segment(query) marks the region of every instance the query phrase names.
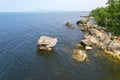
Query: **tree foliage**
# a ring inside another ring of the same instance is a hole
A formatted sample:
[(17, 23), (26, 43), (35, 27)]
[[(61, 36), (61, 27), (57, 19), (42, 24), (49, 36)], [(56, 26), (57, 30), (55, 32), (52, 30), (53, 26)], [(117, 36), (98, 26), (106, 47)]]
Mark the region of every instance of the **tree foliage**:
[(98, 8), (94, 10), (91, 11), (90, 15), (94, 16), (96, 21), (97, 21), (98, 24), (105, 27), (106, 26), (109, 31), (112, 31), (117, 34), (120, 34), (120, 0), (107, 0), (109, 1), (105, 4), (108, 6), (104, 7)]

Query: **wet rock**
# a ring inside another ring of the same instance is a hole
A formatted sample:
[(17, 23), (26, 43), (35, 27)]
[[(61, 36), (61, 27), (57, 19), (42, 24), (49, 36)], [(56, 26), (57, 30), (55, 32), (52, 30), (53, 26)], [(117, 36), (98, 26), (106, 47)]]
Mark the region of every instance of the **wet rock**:
[(83, 44), (82, 46), (80, 42), (75, 44), (77, 45), (75, 46), (79, 47), (83, 47)]
[(82, 62), (86, 60), (87, 59), (87, 55), (85, 51), (76, 49), (74, 50), (73, 51), (73, 58), (77, 60), (78, 61)]
[(66, 22), (66, 26), (71, 27), (69, 28), (75, 29), (75, 28), (70, 22)]
[(38, 47), (38, 49), (43, 50), (52, 50), (52, 49), (57, 43), (57, 38), (54, 38), (45, 36), (41, 36), (38, 41), (37, 43)]
[(84, 23), (82, 22), (84, 21), (80, 20), (79, 21), (78, 20), (76, 24), (80, 26), (82, 26), (80, 25)]
[(71, 26), (72, 24), (70, 22), (66, 22), (66, 26)]
[(88, 22), (88, 18), (82, 18), (81, 20), (77, 21), (76, 25), (77, 24), (78, 25), (82, 24), (86, 24)]
[(85, 40), (81, 40), (80, 44), (81, 42), (81, 45), (86, 46), (92, 46), (91, 40), (90, 42), (88, 39), (83, 39)]

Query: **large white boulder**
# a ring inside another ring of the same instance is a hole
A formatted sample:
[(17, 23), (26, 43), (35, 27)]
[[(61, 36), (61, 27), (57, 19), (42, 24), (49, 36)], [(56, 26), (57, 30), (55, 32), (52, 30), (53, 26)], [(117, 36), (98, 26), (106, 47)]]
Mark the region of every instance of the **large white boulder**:
[(54, 38), (45, 36), (41, 36), (38, 41), (37, 44), (39, 49), (48, 50), (52, 50), (52, 49), (57, 43), (57, 38)]

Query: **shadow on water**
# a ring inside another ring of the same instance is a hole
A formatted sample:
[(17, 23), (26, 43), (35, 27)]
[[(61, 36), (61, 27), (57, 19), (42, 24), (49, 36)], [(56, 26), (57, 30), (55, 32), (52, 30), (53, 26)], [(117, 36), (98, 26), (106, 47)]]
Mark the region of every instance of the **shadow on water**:
[(52, 54), (56, 54), (55, 50), (48, 51), (46, 50), (41, 50), (37, 49), (37, 54), (40, 56), (48, 57), (54, 55)]

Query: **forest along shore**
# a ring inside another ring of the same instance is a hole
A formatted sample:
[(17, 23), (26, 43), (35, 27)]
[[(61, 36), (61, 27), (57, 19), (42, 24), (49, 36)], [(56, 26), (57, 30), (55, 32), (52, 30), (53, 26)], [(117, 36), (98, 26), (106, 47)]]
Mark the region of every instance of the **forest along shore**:
[(112, 32), (107, 32), (105, 27), (102, 27), (96, 24), (95, 25), (94, 18), (95, 17), (89, 16), (84, 16), (86, 17), (82, 17), (82, 19), (78, 21), (77, 20), (77, 25), (81, 27), (81, 30), (85, 32), (84, 39), (79, 42), (78, 44), (85, 47), (86, 49), (88, 48), (92, 49), (93, 46), (96, 45), (102, 49), (105, 53), (108, 53), (115, 57), (119, 58), (120, 60), (120, 37), (118, 36), (113, 35)]

